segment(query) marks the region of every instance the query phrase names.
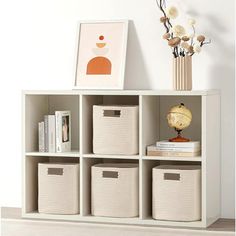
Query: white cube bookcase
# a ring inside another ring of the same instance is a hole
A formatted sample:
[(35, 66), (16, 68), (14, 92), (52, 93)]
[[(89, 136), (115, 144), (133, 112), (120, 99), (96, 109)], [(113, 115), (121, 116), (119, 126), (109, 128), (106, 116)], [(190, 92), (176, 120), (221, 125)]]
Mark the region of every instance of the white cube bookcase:
[[(142, 90), (68, 90), (60, 91), (56, 90), (44, 91), (23, 91), (23, 189), (22, 218), (67, 220), (85, 222), (123, 224), (154, 226), (197, 227), (207, 227), (220, 217), (220, 98), (219, 91), (213, 90), (194, 91)], [(201, 180), (201, 220), (192, 222), (162, 221), (152, 219), (152, 168), (161, 164), (200, 164), (202, 173)], [(138, 163), (139, 167), (139, 216), (134, 218), (120, 218), (96, 217), (91, 215), (91, 165), (108, 162)], [(139, 105), (139, 155), (107, 155), (93, 154), (92, 149), (92, 111), (93, 106), (98, 104), (111, 105)], [(80, 215), (65, 215), (43, 214), (38, 213), (38, 163), (45, 162), (69, 162), (80, 163)], [(201, 140), (201, 156), (195, 157), (176, 157), (146, 156), (146, 147), (156, 142), (176, 135), (175, 131), (167, 126), (166, 115), (170, 107), (183, 102), (192, 112), (193, 116), (191, 125), (183, 131), (183, 135), (193, 140)], [(72, 151), (64, 153), (38, 153), (38, 124), (46, 114), (52, 114), (57, 110), (70, 110), (72, 122)]]

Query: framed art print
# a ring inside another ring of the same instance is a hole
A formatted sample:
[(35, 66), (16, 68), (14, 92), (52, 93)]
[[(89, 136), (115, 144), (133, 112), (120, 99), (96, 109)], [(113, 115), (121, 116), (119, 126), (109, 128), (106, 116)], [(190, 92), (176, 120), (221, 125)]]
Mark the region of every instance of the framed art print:
[(76, 69), (75, 88), (82, 89), (123, 89), (124, 82), (125, 66), (128, 31), (128, 20), (122, 20), (118, 21), (109, 21), (87, 22), (79, 22), (79, 29), (77, 51)]

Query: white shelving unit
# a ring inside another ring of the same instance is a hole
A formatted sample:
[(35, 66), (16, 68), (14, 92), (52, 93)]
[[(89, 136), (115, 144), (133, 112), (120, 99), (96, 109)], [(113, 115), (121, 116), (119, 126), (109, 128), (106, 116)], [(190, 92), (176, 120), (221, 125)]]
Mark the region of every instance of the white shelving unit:
[[(44, 91), (23, 91), (23, 196), (22, 217), (27, 218), (68, 220), (73, 221), (138, 225), (188, 227), (206, 227), (218, 219), (220, 215), (220, 96), (217, 90), (203, 91), (169, 91), (161, 90), (157, 91), (129, 90), (122, 91), (84, 90)], [(191, 163), (200, 164), (202, 169), (201, 220), (193, 222), (160, 221), (152, 219), (152, 188), (152, 168), (157, 165), (166, 164), (184, 164)], [(119, 218), (97, 217), (91, 215), (90, 189), (91, 185), (91, 165), (104, 162), (130, 162), (139, 164), (139, 217), (133, 218)], [(139, 154), (131, 156), (121, 155), (103, 155), (93, 154), (92, 145), (92, 107), (96, 104), (106, 104), (139, 105)], [(38, 163), (43, 162), (80, 162), (80, 215), (55, 215), (38, 213), (38, 189)], [(193, 117), (191, 125), (184, 132), (184, 136), (201, 141), (201, 156), (195, 157), (174, 157), (146, 156), (146, 147), (156, 142), (177, 135), (167, 124), (166, 117), (169, 108), (182, 102), (192, 111)], [(72, 151), (65, 153), (38, 153), (38, 122), (42, 121), (45, 114), (52, 114), (57, 110), (70, 110), (72, 115)]]

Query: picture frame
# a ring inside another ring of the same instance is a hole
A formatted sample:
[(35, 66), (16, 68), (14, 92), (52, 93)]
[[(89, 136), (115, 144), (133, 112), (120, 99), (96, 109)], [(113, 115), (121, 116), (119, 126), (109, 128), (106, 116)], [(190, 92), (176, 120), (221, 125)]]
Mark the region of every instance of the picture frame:
[(127, 43), (128, 35), (128, 20), (114, 20), (110, 21), (80, 21), (78, 25), (78, 30), (76, 44), (77, 44), (75, 70), (75, 76), (74, 89), (123, 89), (124, 87), (125, 66), (126, 60)]

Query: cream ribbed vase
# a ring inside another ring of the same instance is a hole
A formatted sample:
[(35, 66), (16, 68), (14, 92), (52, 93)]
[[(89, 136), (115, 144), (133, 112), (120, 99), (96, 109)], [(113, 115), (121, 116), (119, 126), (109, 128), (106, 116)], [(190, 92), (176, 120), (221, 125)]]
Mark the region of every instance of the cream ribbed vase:
[(192, 57), (190, 56), (180, 56), (176, 58), (173, 58), (173, 89), (176, 90), (192, 90)]

